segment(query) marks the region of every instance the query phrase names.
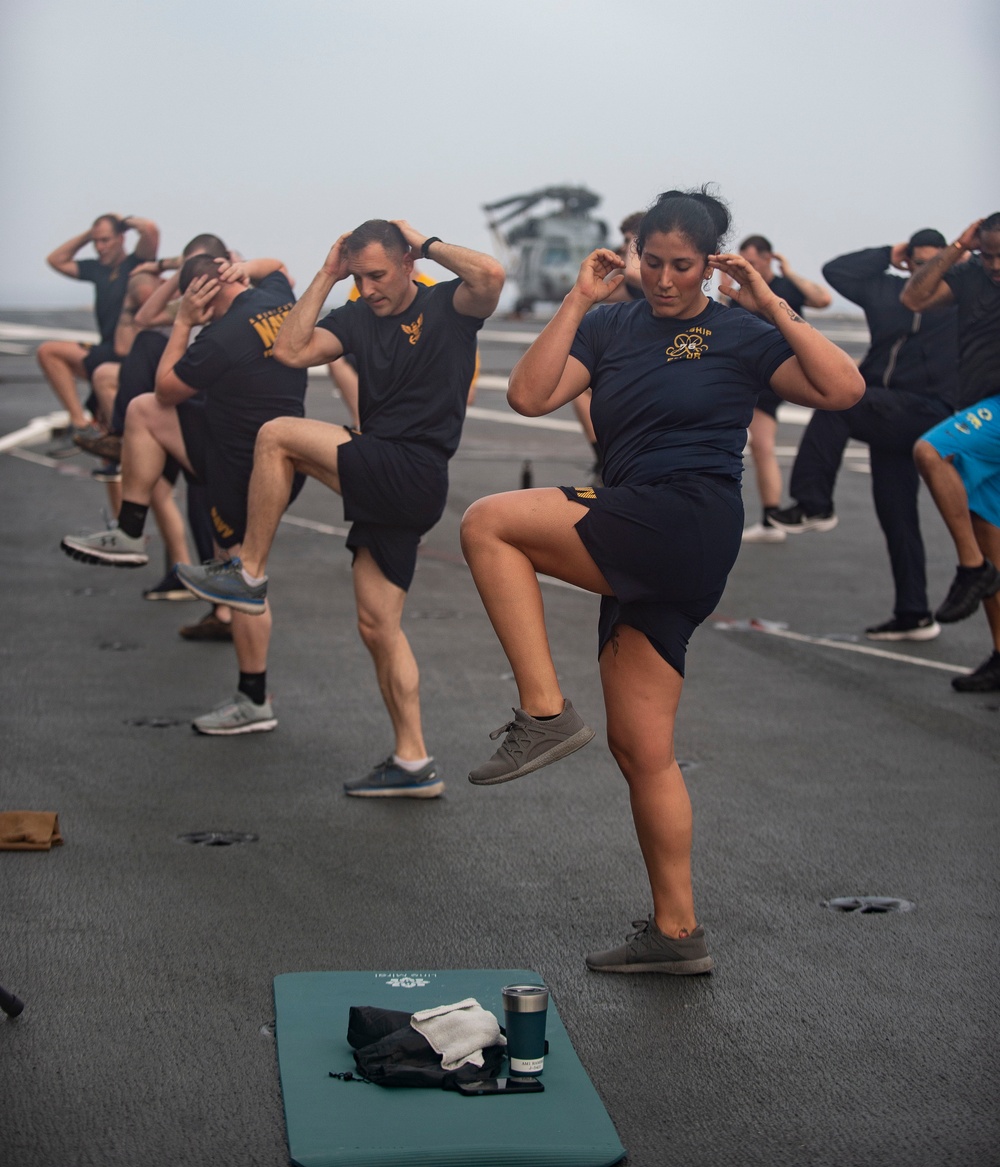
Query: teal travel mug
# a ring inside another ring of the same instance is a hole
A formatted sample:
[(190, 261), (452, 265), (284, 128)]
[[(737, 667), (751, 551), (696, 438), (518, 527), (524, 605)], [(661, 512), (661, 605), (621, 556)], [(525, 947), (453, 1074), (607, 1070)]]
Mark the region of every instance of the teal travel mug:
[(539, 1076), (543, 1073), (546, 1017), (549, 993), (544, 985), (506, 985), (502, 990), (510, 1076)]

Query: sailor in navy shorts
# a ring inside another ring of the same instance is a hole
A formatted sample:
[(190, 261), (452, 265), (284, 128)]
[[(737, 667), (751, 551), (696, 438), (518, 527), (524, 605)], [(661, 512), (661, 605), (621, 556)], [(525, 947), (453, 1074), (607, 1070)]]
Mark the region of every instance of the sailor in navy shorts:
[[(652, 893), (653, 911), (621, 947), (588, 955), (587, 967), (598, 972), (708, 973), (714, 964), (695, 914), (690, 870), (691, 807), (672, 745), (689, 637), (718, 604), (740, 546), (743, 520), (740, 481), (746, 433), (759, 392), (769, 387), (786, 400), (814, 408), (843, 409), (857, 403), (865, 385), (851, 359), (802, 320), (741, 256), (718, 253), (730, 219), (722, 202), (701, 190), (663, 194), (641, 220), (637, 241), (644, 299), (603, 305), (621, 281), (623, 261), (609, 250), (597, 250), (583, 263), (575, 287), (511, 374), (507, 401), (528, 417), (553, 412), (592, 386), (591, 414), (603, 458), (605, 487), (570, 486), (487, 497), (471, 505), (463, 521), (461, 543), (486, 609), (512, 667), (520, 706), (494, 737), (507, 733), (493, 757), (470, 772), (471, 782), (486, 787), (526, 775), (585, 746), (595, 735), (562, 692), (548, 645), (537, 573), (550, 575), (602, 596), (597, 642), (610, 749), (628, 784), (633, 817)], [(710, 301), (705, 289), (714, 269), (723, 273), (722, 291), (738, 308)]]

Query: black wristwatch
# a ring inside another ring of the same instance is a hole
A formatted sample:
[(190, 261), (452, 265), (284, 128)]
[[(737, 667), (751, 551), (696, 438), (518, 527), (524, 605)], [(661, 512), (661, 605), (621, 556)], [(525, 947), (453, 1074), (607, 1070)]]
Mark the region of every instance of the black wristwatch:
[(426, 239), (423, 243), (421, 249), (421, 254), (424, 259), (428, 258), (428, 248), (434, 243), (443, 241), (439, 238), (441, 237), (433, 236)]

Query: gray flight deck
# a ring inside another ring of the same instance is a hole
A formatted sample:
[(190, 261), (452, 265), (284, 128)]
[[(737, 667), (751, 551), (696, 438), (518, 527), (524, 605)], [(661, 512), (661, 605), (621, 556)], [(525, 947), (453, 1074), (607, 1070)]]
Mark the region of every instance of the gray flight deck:
[[(339, 499), (310, 482), (281, 528), (270, 566), (275, 622), (269, 682), (280, 724), (275, 733), (232, 739), (199, 738), (187, 724), (235, 689), (235, 661), (229, 645), (185, 642), (176, 634), (204, 605), (144, 602), (140, 591), (160, 578), (162, 547), (154, 536), (147, 570), (86, 567), (59, 551), (60, 536), (100, 527), (104, 488), (86, 479), (92, 460), (48, 461), (45, 442), (0, 458), (3, 599), (0, 810), (57, 810), (66, 845), (49, 853), (0, 852), (0, 983), (27, 1002), (19, 1020), (0, 1020), (0, 1159), (6, 1167), (280, 1167), (288, 1161), (271, 1023), (273, 975), (306, 970), (527, 967), (543, 976), (635, 1167), (926, 1167), (1000, 1164), (997, 941), (1000, 694), (956, 695), (948, 680), (990, 651), (982, 613), (924, 644), (870, 645), (861, 630), (891, 615), (890, 573), (859, 448), (840, 474), (837, 529), (743, 550), (716, 618), (694, 636), (676, 743), (695, 807), (695, 899), (718, 967), (709, 978), (625, 977), (588, 973), (584, 953), (616, 944), (650, 908), (624, 787), (606, 748), (595, 656), (595, 598), (546, 583), (550, 635), (565, 691), (600, 733), (589, 748), (540, 773), (499, 788), (474, 789), (464, 775), (494, 749), (487, 734), (505, 721), (516, 694), (460, 554), (457, 524), (477, 496), (519, 486), (526, 459), (536, 485), (587, 482), (590, 451), (573, 428), (515, 424), (496, 385), (523, 348), (489, 338), (482, 346), (485, 383), (454, 462), (448, 513), (425, 541), (405, 620), (421, 669), (426, 736), (448, 783), (440, 801), (345, 799), (340, 785), (386, 755), (392, 745), (369, 661), (357, 637)], [(0, 436), (56, 408), (25, 344), (0, 344)], [(932, 603), (944, 596), (954, 567), (947, 536), (925, 493), (923, 503)], [(820, 901), (859, 894), (898, 897), (916, 905), (906, 914), (833, 913)], [(307, 409), (314, 418), (345, 420), (325, 378), (311, 380)], [(253, 832), (259, 841), (209, 848), (178, 841), (190, 831)], [(3, 313), (5, 322), (87, 327), (87, 314)], [(738, 627), (750, 619), (783, 623), (796, 637)], [(488, 333), (537, 331), (537, 324), (490, 321)], [(782, 422), (779, 444), (794, 448), (802, 425)], [(748, 522), (757, 517), (756, 494), (748, 472)]]

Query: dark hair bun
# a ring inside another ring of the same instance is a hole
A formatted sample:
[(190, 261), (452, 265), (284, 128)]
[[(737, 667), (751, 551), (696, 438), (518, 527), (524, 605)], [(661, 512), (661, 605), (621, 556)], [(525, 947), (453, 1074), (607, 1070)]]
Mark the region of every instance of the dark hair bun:
[(637, 247), (640, 254), (647, 238), (653, 232), (668, 233), (675, 230), (685, 236), (699, 252), (705, 255), (720, 252), (723, 239), (730, 229), (731, 219), (726, 203), (708, 192), (708, 183), (701, 187), (686, 191), (674, 189), (661, 193), (642, 219), (637, 238)]

